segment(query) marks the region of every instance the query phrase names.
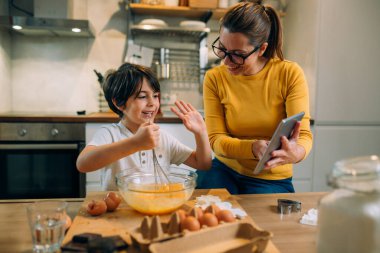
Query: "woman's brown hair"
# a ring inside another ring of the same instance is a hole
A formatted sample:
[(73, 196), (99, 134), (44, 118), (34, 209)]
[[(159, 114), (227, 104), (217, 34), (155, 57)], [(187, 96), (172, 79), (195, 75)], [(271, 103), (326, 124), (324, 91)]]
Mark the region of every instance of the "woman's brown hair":
[(242, 33), (246, 35), (252, 45), (256, 47), (260, 46), (267, 41), (268, 46), (263, 56), (269, 59), (276, 56), (283, 60), (284, 60), (282, 49), (282, 26), (277, 12), (271, 7), (262, 5), (262, 0), (257, 1), (243, 1), (230, 8), (221, 20), (221, 28), (223, 27), (232, 33)]

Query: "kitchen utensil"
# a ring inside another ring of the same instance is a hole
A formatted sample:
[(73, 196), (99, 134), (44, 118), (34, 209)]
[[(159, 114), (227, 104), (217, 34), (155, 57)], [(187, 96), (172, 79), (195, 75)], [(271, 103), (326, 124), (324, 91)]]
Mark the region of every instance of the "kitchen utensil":
[(300, 212), (301, 210), (301, 203), (302, 202), (293, 200), (285, 199), (278, 199), (277, 202), (278, 202), (277, 209), (279, 213), (284, 214), (289, 214), (292, 212)]
[(99, 112), (109, 112), (110, 110), (108, 103), (105, 98), (103, 91), (103, 86), (104, 76), (99, 72), (95, 69), (92, 71), (94, 71), (98, 78), (98, 82), (101, 88), (98, 94), (99, 110)]
[(103, 75), (95, 69), (92, 71), (94, 71), (98, 79), (98, 81), (101, 87), (102, 87), (102, 82), (103, 84), (104, 79)]
[(168, 79), (170, 76), (170, 64), (168, 63), (161, 63), (157, 61), (156, 63), (155, 61), (155, 67), (157, 78), (160, 80)]
[[(153, 168), (156, 187), (156, 190), (165, 189), (166, 189), (168, 186), (170, 191), (170, 183), (171, 183), (168, 176), (166, 172), (161, 166), (158, 161), (157, 156), (155, 152), (154, 148), (152, 149), (153, 163)], [(152, 124), (153, 124), (153, 120), (149, 123)]]
[(169, 49), (165, 48), (160, 48), (160, 62), (156, 61), (155, 63), (155, 67), (157, 78), (160, 80), (169, 79), (170, 77), (170, 73), (169, 54)]
[(170, 185), (171, 183), (169, 178), (166, 172), (161, 166), (159, 163), (154, 149), (152, 149), (153, 157), (154, 174), (156, 186), (157, 189), (164, 187), (164, 188), (168, 186), (170, 190)]
[(196, 183), (197, 174), (193, 171), (186, 169), (173, 166), (162, 168), (167, 171), (167, 175), (170, 181), (170, 187), (162, 187), (157, 190), (156, 178), (154, 172), (142, 172), (143, 168), (131, 168), (131, 170), (119, 172), (116, 177), (116, 182), (120, 193), (129, 206), (142, 213), (151, 215), (169, 213), (175, 210), (184, 204), (191, 196), (194, 190)]

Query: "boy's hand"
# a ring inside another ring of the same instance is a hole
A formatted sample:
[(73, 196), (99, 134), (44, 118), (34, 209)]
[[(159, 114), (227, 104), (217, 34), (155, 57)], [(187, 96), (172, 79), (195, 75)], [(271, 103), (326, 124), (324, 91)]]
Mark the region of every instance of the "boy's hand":
[(202, 116), (201, 115), (192, 105), (181, 100), (175, 102), (176, 107), (178, 108), (172, 107), (171, 106), (171, 111), (177, 115), (183, 122), (183, 123), (188, 130), (195, 134), (202, 134), (205, 130), (206, 132), (206, 126)]
[(146, 122), (141, 125), (137, 131), (134, 136), (138, 141), (141, 146), (142, 151), (143, 150), (147, 150), (155, 148), (158, 145), (159, 141), (160, 133), (159, 129), (160, 129), (158, 125), (150, 123), (151, 122)]

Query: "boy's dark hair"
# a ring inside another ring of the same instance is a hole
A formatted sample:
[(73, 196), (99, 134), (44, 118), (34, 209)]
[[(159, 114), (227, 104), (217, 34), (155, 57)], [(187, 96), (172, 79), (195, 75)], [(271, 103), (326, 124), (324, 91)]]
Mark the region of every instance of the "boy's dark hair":
[(160, 92), (160, 85), (157, 79), (154, 74), (149, 68), (142, 66), (134, 64), (129, 63), (125, 63), (120, 66), (118, 70), (109, 70), (106, 75), (105, 79), (103, 83), (103, 89), (105, 97), (111, 110), (118, 114), (121, 119), (123, 116), (123, 112), (118, 109), (115, 104), (120, 107), (125, 105), (128, 99), (133, 96), (136, 98), (140, 92), (142, 87), (143, 79), (144, 77), (155, 93), (156, 92)]

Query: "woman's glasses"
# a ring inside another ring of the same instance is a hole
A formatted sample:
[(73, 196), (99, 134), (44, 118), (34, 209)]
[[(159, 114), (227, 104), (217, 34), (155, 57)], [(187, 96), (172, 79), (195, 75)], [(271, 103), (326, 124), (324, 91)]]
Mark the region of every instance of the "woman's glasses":
[(243, 65), (245, 61), (246, 57), (247, 58), (259, 49), (261, 47), (255, 47), (252, 51), (245, 55), (238, 54), (229, 52), (226, 50), (222, 48), (215, 46), (215, 43), (219, 40), (219, 36), (212, 44), (213, 51), (216, 56), (221, 59), (224, 59), (227, 55), (231, 61), (235, 64), (239, 65)]

